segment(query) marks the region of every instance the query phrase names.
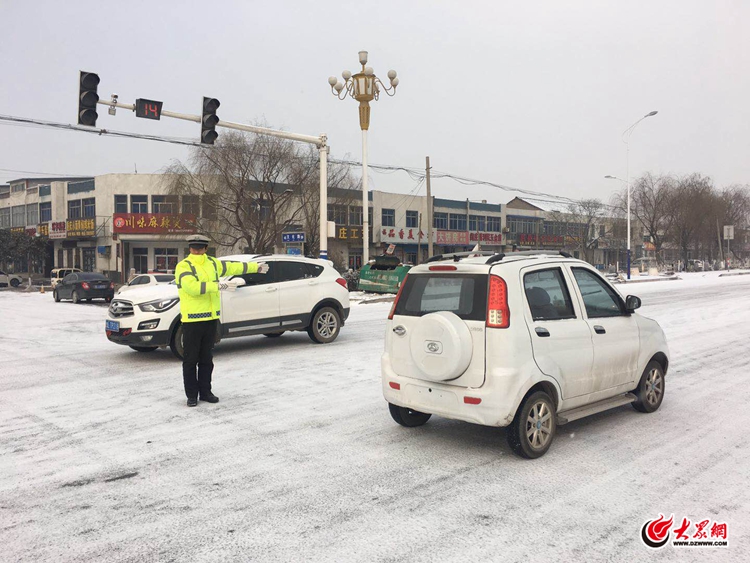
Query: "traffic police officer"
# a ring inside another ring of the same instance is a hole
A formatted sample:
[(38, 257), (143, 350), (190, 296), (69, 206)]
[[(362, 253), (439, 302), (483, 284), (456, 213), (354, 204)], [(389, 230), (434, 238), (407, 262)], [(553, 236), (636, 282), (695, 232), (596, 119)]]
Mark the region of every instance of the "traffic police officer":
[(220, 277), (253, 273), (267, 274), (269, 267), (265, 262), (221, 262), (206, 254), (210, 239), (202, 235), (192, 235), (187, 238), (190, 254), (176, 266), (175, 277), (179, 295), (183, 336), (183, 378), (188, 407), (197, 406), (198, 399), (211, 403), (216, 403), (220, 400), (211, 392), (211, 381), (213, 368), (212, 353), (220, 316), (220, 290), (230, 289), (227, 285), (219, 282)]

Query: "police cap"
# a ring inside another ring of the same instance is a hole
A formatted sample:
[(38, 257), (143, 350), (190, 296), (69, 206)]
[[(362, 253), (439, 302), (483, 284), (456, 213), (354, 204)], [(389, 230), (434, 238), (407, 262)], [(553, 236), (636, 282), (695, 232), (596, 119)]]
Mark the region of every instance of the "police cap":
[(198, 247), (208, 246), (210, 239), (204, 235), (196, 234), (189, 236), (186, 240), (189, 246), (200, 246)]

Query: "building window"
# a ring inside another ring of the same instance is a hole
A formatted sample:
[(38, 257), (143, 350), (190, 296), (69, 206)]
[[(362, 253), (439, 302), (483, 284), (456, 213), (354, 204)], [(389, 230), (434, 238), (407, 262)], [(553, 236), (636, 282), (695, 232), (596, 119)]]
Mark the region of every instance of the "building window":
[(417, 254), (415, 251), (414, 253), (408, 252), (410, 253), (406, 253), (406, 259), (407, 263), (414, 265), (416, 265), (417, 259)]
[(178, 260), (178, 248), (155, 248), (155, 269), (161, 271), (173, 271), (176, 267)]
[(418, 228), (419, 216), (418, 211), (406, 210), (406, 228)]
[(518, 234), (537, 234), (538, 225), (538, 221), (533, 219), (515, 218), (508, 218), (508, 226), (511, 233)]
[(15, 184), (11, 186), (11, 189), (12, 193), (15, 193), (24, 191), (25, 187), (25, 186), (24, 182), (19, 184)]
[(148, 213), (148, 196), (134, 195), (130, 195), (131, 205), (131, 213)]
[(487, 223), (486, 228), (488, 232), (501, 232), (501, 217), (496, 217), (488, 216), (487, 219)]
[(95, 205), (95, 198), (88, 198), (82, 200), (83, 212), (83, 217), (92, 218), (96, 216)]
[(26, 204), (26, 214), (27, 216), (26, 221), (26, 225), (35, 225), (39, 223), (39, 211), (38, 204)]
[(40, 222), (48, 222), (52, 220), (51, 207), (51, 202), (44, 202), (39, 204)]
[(182, 213), (188, 215), (192, 215), (196, 217), (200, 216), (200, 201), (199, 196), (191, 195), (186, 195), (182, 197)]
[(362, 249), (355, 249), (357, 250), (349, 249), (349, 256), (348, 260), (349, 268), (353, 269), (358, 270), (362, 267)]
[(381, 218), (382, 216), (382, 226), (388, 226), (392, 227), (395, 226), (395, 209), (389, 209), (383, 208)]
[(257, 209), (259, 213), (259, 217), (260, 221), (268, 221), (272, 219), (272, 207), (270, 202), (266, 201), (261, 201), (259, 205), (257, 205)]
[(129, 211), (127, 210), (128, 206), (127, 195), (115, 195), (114, 206), (114, 213), (126, 213)]
[(474, 232), (482, 232), (486, 231), (486, 220), (485, 216), (481, 216), (469, 215), (469, 231)]
[(433, 218), (433, 226), (435, 229), (448, 230), (448, 213), (434, 213)]
[(13, 206), (11, 209), (12, 216), (11, 227), (21, 227), (25, 226), (26, 213), (24, 204), (19, 206)]
[(349, 209), (349, 225), (356, 226), (361, 226), (363, 221), (362, 212), (362, 207), (350, 206)]
[(210, 220), (217, 220), (217, 197), (213, 195), (208, 196), (203, 196), (203, 218)]
[(68, 202), (68, 219), (77, 219), (82, 217), (82, 204), (81, 200), (73, 200)]
[(466, 219), (466, 215), (462, 214), (454, 214), (450, 213), (449, 216), (449, 230), (460, 231), (466, 231), (467, 224)]
[(347, 206), (343, 205), (337, 205), (329, 204), (327, 208), (328, 217), (328, 221), (332, 221), (339, 225), (346, 225), (348, 217), (347, 214)]
[(164, 214), (170, 214), (177, 213), (178, 209), (178, 203), (177, 196), (154, 195), (152, 198), (152, 205), (153, 213)]
[(4, 208), (0, 210), (0, 228), (9, 228), (11, 225), (11, 218), (10, 214), (11, 208)]

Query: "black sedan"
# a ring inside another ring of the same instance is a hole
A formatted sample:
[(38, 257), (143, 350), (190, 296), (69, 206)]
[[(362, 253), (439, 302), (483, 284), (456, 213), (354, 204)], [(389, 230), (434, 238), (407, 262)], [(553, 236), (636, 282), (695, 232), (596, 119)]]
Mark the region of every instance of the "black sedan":
[(107, 303), (113, 299), (115, 287), (114, 283), (102, 274), (82, 272), (66, 275), (61, 282), (57, 284), (53, 292), (55, 301), (58, 302), (64, 299), (71, 299), (74, 303), (78, 303), (83, 300), (90, 301), (97, 298), (104, 299)]

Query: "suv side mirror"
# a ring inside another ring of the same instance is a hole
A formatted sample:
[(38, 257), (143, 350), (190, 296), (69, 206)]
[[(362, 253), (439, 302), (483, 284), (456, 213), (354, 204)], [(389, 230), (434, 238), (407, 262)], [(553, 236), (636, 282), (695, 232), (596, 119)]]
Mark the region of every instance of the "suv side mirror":
[(626, 299), (626, 311), (629, 313), (633, 313), (637, 309), (641, 307), (641, 301), (639, 297), (632, 295), (628, 295)]

